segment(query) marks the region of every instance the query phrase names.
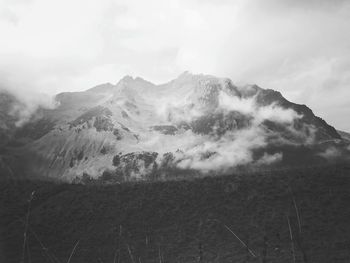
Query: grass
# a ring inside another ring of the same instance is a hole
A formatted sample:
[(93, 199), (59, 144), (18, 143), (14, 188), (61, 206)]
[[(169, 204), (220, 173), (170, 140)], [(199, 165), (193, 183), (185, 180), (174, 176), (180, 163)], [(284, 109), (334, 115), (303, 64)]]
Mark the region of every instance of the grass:
[[(344, 164), (308, 169), (285, 170), (178, 181), (141, 183), (127, 183), (116, 185), (75, 185), (36, 181), (0, 181), (0, 250), (3, 254), (2, 262), (20, 262), (24, 251), (24, 262), (67, 262), (72, 263), (105, 262), (163, 262), (295, 262), (332, 262), (349, 262), (350, 258), (350, 176), (350, 165)], [(25, 231), (28, 206), (28, 199), (35, 190), (28, 219), (26, 243), (27, 249), (23, 250), (23, 235)]]

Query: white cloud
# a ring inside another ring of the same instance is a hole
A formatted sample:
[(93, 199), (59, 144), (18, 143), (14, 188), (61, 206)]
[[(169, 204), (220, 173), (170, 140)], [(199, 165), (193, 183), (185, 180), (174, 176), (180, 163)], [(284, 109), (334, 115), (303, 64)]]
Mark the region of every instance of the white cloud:
[(279, 123), (292, 123), (296, 118), (300, 118), (303, 116), (298, 115), (294, 110), (290, 109), (285, 109), (281, 107), (276, 104), (272, 104), (267, 106), (262, 106), (257, 105), (255, 96), (246, 98), (240, 98), (236, 96), (231, 96), (223, 92), (220, 92), (219, 97), (219, 106), (227, 111), (237, 111), (246, 114), (252, 115), (255, 119), (255, 123), (259, 124), (263, 122), (264, 120), (268, 120)]
[[(278, 143), (293, 144), (293, 140), (282, 138), (280, 134), (265, 129), (262, 123), (267, 120), (282, 124), (288, 130), (297, 137), (300, 137), (306, 144), (310, 140), (312, 140), (312, 136), (305, 136), (305, 131), (297, 132), (293, 127), (294, 120), (302, 117), (290, 109), (284, 109), (276, 104), (265, 106), (260, 106), (256, 101), (255, 96), (247, 98), (240, 98), (236, 96), (230, 96), (223, 91), (218, 94), (219, 105), (215, 112), (227, 114), (233, 111), (238, 111), (252, 118), (249, 125), (244, 128), (227, 132), (219, 137), (211, 134), (205, 135), (194, 134), (191, 130), (172, 136), (165, 136), (160, 134), (154, 133), (145, 138), (139, 146), (144, 150), (160, 152), (160, 153), (181, 151), (176, 153), (176, 166), (182, 169), (192, 169), (199, 170), (203, 172), (210, 172), (215, 171), (226, 172), (235, 167), (240, 165), (251, 164), (261, 165), (281, 161), (283, 157), (281, 153), (265, 154), (257, 160), (254, 151), (262, 148), (268, 144)], [(178, 118), (189, 122), (207, 113), (198, 111), (199, 116), (188, 114), (185, 111), (185, 116), (179, 114)], [(168, 105), (167, 112), (171, 112), (175, 109)], [(303, 127), (311, 132), (310, 127)], [(274, 140), (270, 139), (273, 134)], [(185, 102), (182, 107), (186, 107)]]
[(342, 156), (342, 154), (339, 149), (338, 149), (334, 147), (330, 147), (326, 149), (326, 150), (319, 154), (321, 156), (327, 159), (336, 159), (338, 157)]
[(279, 123), (292, 123), (296, 118), (300, 118), (303, 116), (298, 115), (294, 110), (290, 109), (284, 109), (274, 104), (271, 105), (262, 107), (258, 110), (256, 117), (258, 119), (261, 121), (266, 120), (268, 120)]
[(228, 111), (238, 111), (244, 114), (253, 114), (256, 110), (256, 106), (255, 99), (254, 97), (248, 98), (242, 98), (242, 99), (236, 96), (231, 96), (223, 92), (220, 92), (219, 97), (219, 106)]
[[(181, 161), (178, 163), (178, 167), (185, 169), (190, 169), (188, 168), (199, 170), (204, 172), (215, 171), (225, 171), (238, 165), (244, 165), (253, 161), (253, 154), (252, 150), (266, 145), (266, 139), (259, 128), (255, 127), (251, 127), (244, 130), (240, 130), (233, 133), (229, 133), (217, 140), (210, 139), (202, 142), (195, 147), (185, 150), (183, 155), (179, 157)], [(209, 157), (202, 157), (208, 154), (214, 154)]]
[(308, 105), (328, 121), (342, 129), (350, 130), (350, 124), (344, 121), (343, 117), (350, 114), (348, 99), (350, 92), (348, 87), (350, 78), (350, 36), (347, 32), (350, 21), (350, 2), (344, 1), (308, 0), (310, 1), (272, 0), (263, 1), (255, 0), (217, 1), (177, 0), (173, 1), (109, 0), (33, 0), (29, 1), (15, 0), (0, 0), (0, 85), (12, 90), (19, 90), (23, 93), (43, 92), (51, 94), (66, 90), (83, 90), (100, 83), (110, 82), (115, 83), (124, 75), (138, 75), (158, 83), (171, 79), (182, 71), (189, 70), (196, 73), (205, 73), (232, 78), (235, 83), (255, 83), (265, 88), (271, 88), (279, 90), (291, 100)]
[(257, 164), (262, 165), (268, 165), (282, 160), (283, 156), (283, 154), (281, 153), (270, 154), (264, 153), (264, 154), (257, 162)]

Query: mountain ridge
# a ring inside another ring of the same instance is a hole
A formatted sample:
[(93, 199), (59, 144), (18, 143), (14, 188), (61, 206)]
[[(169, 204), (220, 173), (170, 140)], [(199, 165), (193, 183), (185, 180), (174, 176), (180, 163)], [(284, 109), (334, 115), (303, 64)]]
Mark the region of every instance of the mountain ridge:
[[(322, 147), (323, 142), (332, 142), (327, 147), (334, 147), (338, 152), (347, 153), (347, 149), (341, 137), (335, 129), (313, 113), (307, 106), (293, 103), (285, 99), (280, 92), (261, 88), (257, 85), (235, 86), (230, 79), (201, 74), (195, 75), (185, 72), (175, 79), (164, 84), (156, 85), (139, 77), (124, 76), (117, 84), (105, 83), (81, 92), (66, 92), (55, 95), (58, 105), (55, 109), (39, 109), (33, 118), (21, 127), (15, 129), (5, 148), (14, 153), (18, 164), (23, 165), (26, 176), (34, 174), (72, 181), (86, 176), (97, 178), (105, 174), (117, 180), (146, 180), (151, 177), (166, 178), (171, 174), (205, 174), (209, 172), (225, 173), (243, 166), (257, 167), (263, 165), (277, 165), (284, 161), (284, 152), (295, 151), (299, 147), (308, 147), (318, 161), (325, 156), (326, 146)], [(120, 159), (116, 166), (115, 159)]]

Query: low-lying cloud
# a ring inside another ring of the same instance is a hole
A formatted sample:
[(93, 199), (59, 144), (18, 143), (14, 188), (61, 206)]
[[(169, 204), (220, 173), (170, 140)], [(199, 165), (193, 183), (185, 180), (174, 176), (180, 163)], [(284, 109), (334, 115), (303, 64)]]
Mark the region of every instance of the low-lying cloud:
[(0, 93), (3, 92), (8, 93), (14, 96), (15, 100), (11, 102), (11, 110), (6, 113), (12, 116), (16, 119), (15, 126), (19, 127), (27, 122), (34, 116), (38, 109), (42, 108), (45, 109), (53, 109), (58, 105), (53, 96), (45, 94), (34, 92), (30, 94), (26, 92), (22, 92), (20, 88), (18, 89), (0, 89)]
[[(225, 172), (237, 166), (250, 164), (255, 165), (266, 165), (283, 160), (283, 154), (279, 152), (270, 154), (266, 152), (260, 157), (255, 157), (254, 152), (271, 144), (293, 144), (296, 142), (290, 141), (281, 134), (268, 129), (263, 125), (266, 120), (280, 124), (296, 136), (300, 136), (305, 143), (311, 140), (312, 134), (311, 130), (307, 136), (301, 131), (296, 131), (293, 126), (294, 121), (302, 117), (293, 110), (283, 108), (275, 103), (265, 106), (258, 105), (255, 96), (243, 98), (226, 93), (225, 91), (221, 91), (218, 95), (218, 103), (216, 108), (211, 114), (224, 114), (225, 119), (232, 112), (239, 112), (249, 119), (249, 126), (233, 130), (228, 130), (219, 136), (214, 133), (204, 134), (199, 134), (195, 133), (191, 130), (181, 131), (174, 136), (170, 135), (164, 135), (154, 132), (148, 137), (142, 138), (140, 146), (142, 149), (162, 153), (170, 152), (174, 153), (176, 166), (181, 169), (192, 169), (204, 172), (216, 171)], [(206, 110), (201, 112), (198, 107), (194, 107), (195, 115), (179, 111), (177, 106), (167, 104), (161, 111), (171, 115), (175, 111), (178, 117), (172, 120), (179, 123), (198, 119), (207, 114)], [(183, 99), (183, 109), (187, 108), (186, 102), (192, 105), (190, 100)], [(311, 127), (305, 127), (305, 129), (311, 129)]]
[(322, 152), (318, 154), (326, 159), (330, 160), (335, 159), (341, 156), (342, 156), (342, 152), (338, 149), (334, 147), (330, 147), (325, 150)]
[(293, 110), (291, 109), (285, 109), (279, 106), (275, 103), (265, 106), (261, 106), (257, 105), (255, 96), (246, 98), (240, 98), (236, 96), (231, 96), (223, 92), (220, 92), (219, 97), (219, 107), (227, 111), (237, 111), (243, 114), (248, 114), (254, 116), (254, 120), (259, 124), (265, 120), (269, 120), (274, 122), (283, 123), (290, 123), (297, 119), (303, 117), (299, 115)]

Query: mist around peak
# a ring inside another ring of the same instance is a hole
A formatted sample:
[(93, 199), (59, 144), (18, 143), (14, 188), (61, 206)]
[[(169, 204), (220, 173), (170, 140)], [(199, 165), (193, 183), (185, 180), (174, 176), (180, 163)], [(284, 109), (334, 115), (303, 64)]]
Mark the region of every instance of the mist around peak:
[(22, 161), (29, 164), (27, 173), (47, 174), (52, 177), (71, 181), (86, 175), (96, 179), (107, 173), (116, 180), (146, 180), (152, 178), (167, 178), (177, 174), (189, 175), (224, 174), (240, 169), (256, 169), (264, 167), (276, 167), (336, 160), (348, 154), (347, 148), (341, 145), (345, 142), (333, 127), (317, 116), (306, 106), (293, 103), (285, 99), (281, 93), (254, 85), (237, 85), (230, 79), (201, 74), (194, 74), (186, 72), (175, 79), (162, 84), (154, 84), (139, 77), (126, 76), (114, 84), (108, 83), (99, 85), (85, 91), (61, 93), (55, 96), (56, 106), (42, 103), (39, 96), (31, 102), (30, 98), (14, 99), (8, 111), (11, 117), (15, 111), (17, 118), (7, 120), (7, 124), (12, 123), (12, 136), (5, 136), (9, 145), (20, 145), (24, 147), (19, 155)]

